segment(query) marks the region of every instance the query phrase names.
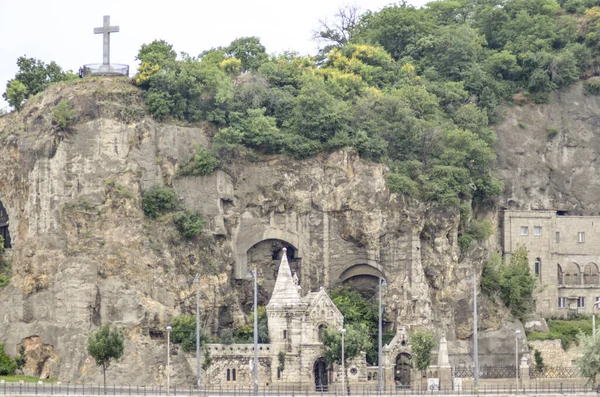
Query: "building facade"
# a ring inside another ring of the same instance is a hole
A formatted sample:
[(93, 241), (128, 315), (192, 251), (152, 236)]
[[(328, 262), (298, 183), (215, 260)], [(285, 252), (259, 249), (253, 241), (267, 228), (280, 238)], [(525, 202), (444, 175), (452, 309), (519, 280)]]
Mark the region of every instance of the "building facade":
[[(270, 388), (274, 390), (305, 390), (328, 391), (341, 386), (345, 368), (345, 384), (350, 387), (363, 386), (375, 387), (378, 383), (378, 367), (368, 365), (364, 352), (346, 362), (344, 369), (340, 365), (327, 363), (323, 356), (325, 351), (323, 337), (325, 329), (342, 330), (344, 319), (324, 288), (303, 295), (296, 275), (292, 275), (285, 247), (283, 253), (271, 298), (266, 307), (268, 326), (269, 344), (258, 344), (258, 367), (259, 389)], [(203, 377), (208, 388), (228, 390), (247, 390), (253, 387), (253, 368), (254, 346), (250, 344), (208, 344), (206, 348), (211, 362), (204, 371)], [(391, 342), (383, 347), (382, 384), (386, 389), (411, 386), (414, 376), (410, 346), (406, 329), (401, 327)]]
[(505, 210), (503, 216), (503, 253), (507, 261), (520, 243), (527, 248), (531, 274), (535, 276), (537, 280), (535, 299), (535, 311), (544, 317), (557, 316), (566, 316), (571, 313), (593, 314), (595, 302), (600, 299), (600, 277), (598, 265), (600, 261), (600, 216), (570, 216), (558, 211), (511, 211)]

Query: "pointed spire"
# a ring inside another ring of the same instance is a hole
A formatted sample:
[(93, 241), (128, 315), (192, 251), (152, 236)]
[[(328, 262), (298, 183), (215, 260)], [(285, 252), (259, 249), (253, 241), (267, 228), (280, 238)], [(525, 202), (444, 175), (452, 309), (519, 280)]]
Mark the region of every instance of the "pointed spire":
[(287, 257), (286, 248), (283, 248), (283, 254), (281, 260), (277, 277), (271, 298), (267, 306), (272, 307), (295, 305), (299, 305), (302, 304), (297, 286), (294, 282), (289, 265)]

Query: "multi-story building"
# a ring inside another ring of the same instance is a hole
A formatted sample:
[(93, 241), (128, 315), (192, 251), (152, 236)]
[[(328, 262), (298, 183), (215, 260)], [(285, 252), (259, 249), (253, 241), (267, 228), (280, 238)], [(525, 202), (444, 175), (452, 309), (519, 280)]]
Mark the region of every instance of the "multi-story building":
[(570, 216), (561, 211), (542, 210), (538, 211), (515, 211), (505, 210), (503, 218), (503, 252), (507, 261), (520, 243), (527, 248), (531, 273), (538, 279), (535, 298), (535, 311), (544, 317), (555, 316), (565, 316), (569, 313), (593, 314), (595, 304), (600, 298), (600, 281), (598, 264), (600, 264), (600, 216)]

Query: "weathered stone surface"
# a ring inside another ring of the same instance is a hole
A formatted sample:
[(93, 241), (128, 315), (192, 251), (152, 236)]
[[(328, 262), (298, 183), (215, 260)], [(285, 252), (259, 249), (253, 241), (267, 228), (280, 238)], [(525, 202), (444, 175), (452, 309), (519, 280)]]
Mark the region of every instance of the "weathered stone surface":
[(502, 204), (512, 209), (549, 209), (572, 210), (574, 214), (596, 215), (600, 213), (600, 204), (597, 199), (600, 194), (600, 169), (597, 164), (600, 147), (600, 136), (596, 133), (600, 127), (600, 116), (598, 112), (600, 105), (600, 97), (584, 95), (582, 84), (578, 83), (553, 94), (548, 104), (541, 105), (533, 104), (511, 107), (506, 109), (501, 123), (495, 127), (498, 137), (496, 149), (500, 174), (505, 183), (505, 190)]
[[(108, 323), (124, 328), (127, 342), (124, 358), (110, 367), (106, 381), (136, 384), (165, 381), (165, 327), (175, 315), (195, 312), (192, 283), (195, 273), (200, 273), (202, 326), (215, 333), (226, 326), (242, 324), (252, 298), (252, 282), (243, 278), (248, 262), (268, 264), (259, 268), (259, 304), (267, 304), (273, 287), (272, 259), (283, 246), (295, 248), (295, 260), (290, 260), (290, 268), (298, 273), (303, 293), (348, 282), (368, 283), (369, 278), (384, 276), (389, 284), (382, 294), (391, 328), (425, 326), (446, 334), (450, 355), (468, 345), (469, 323), (470, 287), (464, 279), (474, 270), (480, 275), (484, 251), (477, 250), (459, 262), (458, 238), (459, 212), (444, 210), (387, 191), (384, 165), (361, 161), (356, 153), (347, 149), (301, 161), (275, 156), (252, 162), (240, 158), (210, 176), (178, 177), (175, 170), (193, 154), (194, 145), (206, 146), (214, 132), (209, 125), (183, 127), (159, 123), (144, 117), (139, 93), (124, 80), (88, 79), (52, 88), (30, 101), (21, 111), (0, 119), (0, 198), (10, 216), (13, 274), (10, 285), (0, 291), (0, 340), (12, 355), (23, 338), (35, 335), (54, 347), (59, 358), (56, 374), (63, 381), (99, 382), (102, 373), (86, 353), (87, 338), (99, 325)], [(141, 192), (154, 184), (172, 185), (184, 206), (202, 212), (208, 223), (203, 234), (189, 243), (180, 239), (168, 214), (154, 221), (144, 218), (141, 206)], [(56, 131), (50, 124), (53, 106), (61, 98), (70, 98), (79, 116), (78, 124), (66, 132)], [(173, 383), (194, 381), (194, 370), (183, 353), (173, 357)], [(506, 312), (482, 307), (481, 329), (497, 329)]]
[(527, 333), (535, 332), (548, 333), (549, 329), (545, 319), (538, 315), (532, 314), (526, 318), (523, 322), (525, 331)]

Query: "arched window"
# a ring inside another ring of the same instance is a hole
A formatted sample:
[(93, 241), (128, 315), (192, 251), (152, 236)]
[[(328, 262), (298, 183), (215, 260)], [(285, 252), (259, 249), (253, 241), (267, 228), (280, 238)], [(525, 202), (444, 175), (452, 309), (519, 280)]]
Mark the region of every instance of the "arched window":
[(565, 285), (581, 285), (581, 273), (580, 268), (578, 264), (574, 262), (569, 262), (564, 270), (564, 277), (563, 277)]
[(231, 380), (231, 371), (228, 367), (227, 371), (226, 380), (229, 381)]
[(561, 264), (557, 264), (557, 278), (559, 286), (564, 284), (564, 274), (561, 266), (559, 265)]
[(534, 268), (535, 274), (537, 277), (541, 277), (541, 260), (538, 256), (535, 261), (535, 266)]
[(236, 381), (236, 369), (234, 369), (236, 368), (232, 369), (232, 380), (235, 381)]
[(284, 340), (287, 339), (287, 330), (283, 330), (283, 338)]
[(318, 327), (318, 341), (322, 342), (323, 340), (324, 335), (324, 331), (326, 328), (327, 327), (323, 324), (320, 324)]
[(584, 268), (583, 281), (585, 285), (595, 285), (599, 284), (599, 273), (598, 266), (594, 263), (587, 263)]

